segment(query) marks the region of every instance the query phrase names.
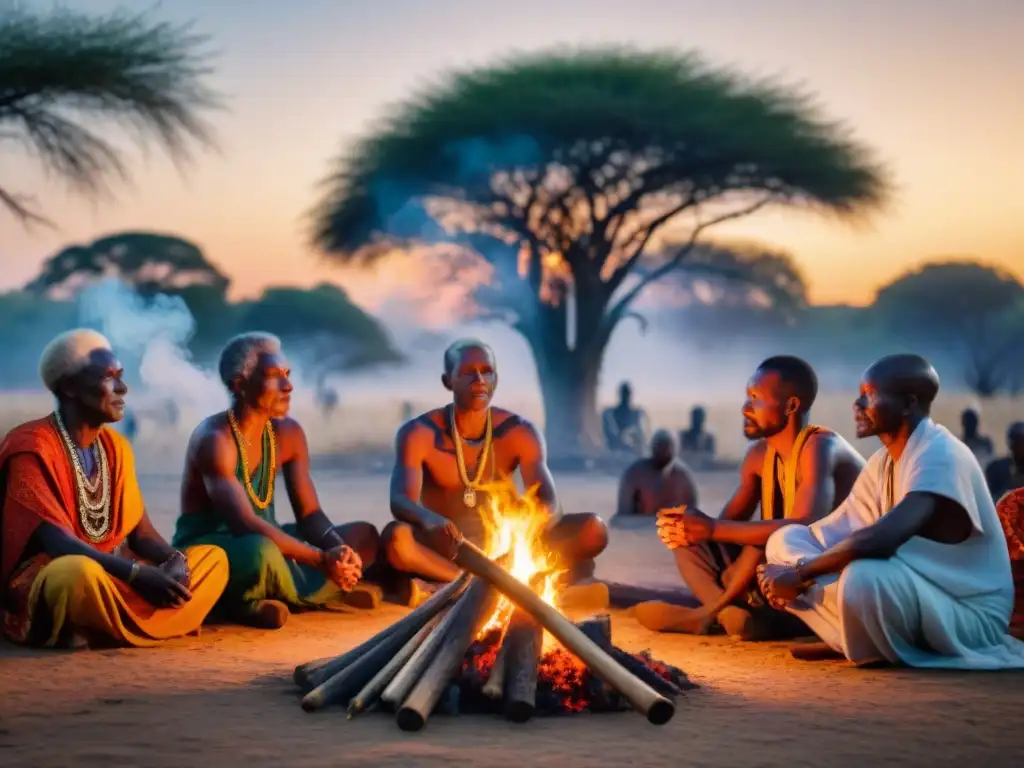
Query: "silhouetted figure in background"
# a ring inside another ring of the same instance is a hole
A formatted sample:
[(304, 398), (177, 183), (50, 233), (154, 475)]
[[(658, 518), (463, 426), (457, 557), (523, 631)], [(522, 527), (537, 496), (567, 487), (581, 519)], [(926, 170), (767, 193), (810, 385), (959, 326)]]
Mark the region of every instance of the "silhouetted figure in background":
[(962, 432), (961, 440), (969, 447), (979, 461), (983, 465), (991, 458), (994, 452), (994, 447), (991, 439), (979, 432), (980, 417), (977, 411), (971, 408), (966, 408), (961, 414)]
[(129, 442), (133, 442), (138, 432), (138, 421), (133, 411), (129, 408), (125, 408), (124, 415), (121, 425), (121, 432), (126, 437)]
[(1017, 421), (1010, 425), (1007, 432), (1007, 444), (1009, 452), (1009, 456), (991, 461), (987, 466), (985, 473), (987, 483), (994, 500), (998, 501), (1003, 495), (1018, 488), (1024, 488), (1024, 421)]
[(329, 419), (337, 408), (339, 400), (336, 390), (330, 387), (323, 387), (317, 391), (318, 404), (325, 419)]
[(700, 406), (696, 406), (691, 411), (691, 421), (689, 429), (680, 432), (680, 450), (683, 456), (690, 460), (708, 461), (714, 458), (716, 448), (714, 436), (704, 430), (706, 419), (706, 410)]
[(670, 432), (666, 430), (657, 430), (652, 437), (649, 456), (639, 459), (627, 468), (620, 479), (617, 508), (609, 524), (618, 527), (629, 527), (639, 519), (645, 518), (653, 524), (655, 517), (660, 509), (697, 505), (697, 491), (690, 469), (677, 458), (675, 442)]
[(414, 415), (412, 402), (407, 401), (403, 401), (401, 408), (401, 424), (410, 421)]
[(645, 415), (642, 410), (633, 406), (631, 385), (624, 381), (619, 388), (619, 404), (605, 410), (602, 417), (602, 424), (607, 448), (612, 451), (624, 451), (636, 454), (641, 454), (646, 443), (645, 424)]

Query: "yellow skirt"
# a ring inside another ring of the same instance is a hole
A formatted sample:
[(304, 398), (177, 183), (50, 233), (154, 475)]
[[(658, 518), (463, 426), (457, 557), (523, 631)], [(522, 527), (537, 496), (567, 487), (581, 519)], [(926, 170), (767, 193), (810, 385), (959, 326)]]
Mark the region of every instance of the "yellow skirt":
[(69, 555), (56, 558), (40, 570), (33, 582), (26, 607), (35, 631), (29, 632), (33, 644), (51, 648), (70, 638), (140, 647), (154, 646), (166, 639), (183, 636), (198, 630), (220, 597), (227, 583), (229, 571), (227, 556), (223, 550), (214, 546), (195, 546), (184, 550), (191, 574), (189, 587), (192, 597), (184, 606), (160, 608), (150, 605), (126, 583), (109, 575), (96, 560), (80, 555)]

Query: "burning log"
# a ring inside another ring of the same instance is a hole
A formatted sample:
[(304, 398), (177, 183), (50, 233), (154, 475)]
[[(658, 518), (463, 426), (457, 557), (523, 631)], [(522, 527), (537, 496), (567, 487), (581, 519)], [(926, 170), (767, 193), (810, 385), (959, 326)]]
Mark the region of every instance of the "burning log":
[(309, 692), (336, 675), (394, 634), (399, 633), (404, 634), (412, 627), (412, 634), (424, 626), (429, 620), (460, 595), (468, 583), (469, 578), (468, 574), (464, 574), (440, 590), (428, 600), (404, 617), (365, 642), (353, 649), (337, 656), (318, 659), (296, 667), (293, 676), (295, 683), (304, 691)]
[(528, 721), (533, 715), (536, 708), (536, 695), (538, 671), (543, 639), (543, 629), (524, 611), (518, 610), (514, 613), (501, 648), (508, 649), (505, 656), (503, 670), (505, 702), (504, 712), (507, 719), (520, 723)]
[(459, 545), (454, 562), (465, 570), (478, 576), (509, 598), (516, 606), (529, 614), (599, 677), (623, 696), (653, 724), (664, 724), (672, 718), (675, 708), (673, 702), (656, 691), (625, 668), (556, 609), (547, 604), (528, 587), (492, 561), (479, 548), (464, 539)]
[(453, 617), (450, 627), (444, 634), (440, 646), (414, 687), (404, 701), (397, 714), (397, 723), (403, 731), (417, 731), (422, 729), (435, 706), (459, 670), (465, 655), (481, 622), (493, 607), (497, 594), (485, 580), (475, 580), (448, 614)]
[(676, 685), (655, 672), (642, 661), (631, 654), (613, 645), (611, 634), (611, 618), (609, 614), (602, 614), (577, 623), (583, 633), (589, 637), (624, 667), (664, 696), (675, 697), (680, 695), (684, 692)]
[(408, 662), (416, 650), (420, 647), (444, 616), (451, 609), (446, 605), (440, 613), (430, 619), (373, 678), (357, 695), (350, 700), (346, 715), (350, 719), (377, 703), (382, 692), (395, 676)]

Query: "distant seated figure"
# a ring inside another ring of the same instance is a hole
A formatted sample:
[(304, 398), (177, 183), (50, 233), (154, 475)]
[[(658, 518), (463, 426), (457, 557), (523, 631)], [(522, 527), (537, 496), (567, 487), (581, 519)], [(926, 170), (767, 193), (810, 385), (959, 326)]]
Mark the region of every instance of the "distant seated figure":
[[(288, 416), (292, 390), (289, 364), (276, 337), (262, 333), (245, 333), (229, 341), (220, 355), (219, 374), (233, 401), (227, 411), (208, 416), (192, 433), (187, 448), (181, 491), (182, 508), (174, 536), (175, 545), (216, 544), (228, 553), (231, 576), (217, 611), (225, 618), (243, 624), (266, 628), (280, 627), (287, 621), (289, 610), (322, 608), (342, 602), (343, 593), (350, 592), (376, 558), (379, 534), (371, 523), (355, 522), (335, 526), (322, 509), (310, 473), (308, 442), (301, 424)], [(276, 499), (275, 476), (280, 470), (297, 521), (293, 524), (278, 524), (275, 511)]]
[(627, 527), (639, 518), (647, 518), (653, 523), (659, 510), (683, 506), (694, 506), (698, 503), (696, 486), (689, 468), (676, 457), (676, 446), (671, 434), (666, 430), (657, 430), (652, 437), (649, 456), (637, 460), (626, 469), (620, 480), (616, 513), (609, 522), (612, 527)]
[(967, 408), (961, 413), (962, 433), (961, 439), (969, 448), (983, 466), (993, 456), (994, 448), (992, 440), (986, 436), (980, 434), (980, 415), (974, 408)]
[(637, 454), (641, 453), (646, 442), (645, 426), (646, 416), (642, 410), (632, 405), (632, 386), (627, 382), (623, 382), (619, 389), (619, 401), (617, 405), (604, 411), (602, 417), (602, 425), (607, 448), (612, 451), (624, 451)]
[(39, 646), (149, 646), (196, 631), (213, 608), (228, 582), (228, 563), (224, 551), (214, 546), (196, 546), (177, 552), (157, 533), (148, 516), (136, 476), (133, 453), (127, 438), (108, 427), (124, 417), (127, 388), (122, 379), (122, 367), (104, 336), (92, 330), (73, 330), (56, 337), (44, 350), (40, 364), (41, 379), (57, 400), (52, 414), (13, 428), (0, 444), (0, 473), (2, 557), (0, 561), (0, 597), (5, 608), (4, 633), (13, 642)]
[(124, 417), (121, 424), (121, 432), (129, 442), (133, 443), (138, 431), (138, 421), (133, 411), (125, 406), (124, 413)]
[(696, 406), (691, 411), (691, 421), (689, 429), (680, 432), (680, 451), (685, 457), (704, 460), (708, 460), (714, 457), (716, 449), (715, 440), (713, 436), (704, 430), (706, 419), (706, 410), (700, 406)]
[(1007, 432), (1007, 443), (1009, 451), (1009, 456), (991, 461), (986, 468), (986, 481), (994, 499), (997, 500), (1010, 491), (1019, 488), (1024, 488), (1024, 421), (1017, 421), (1010, 425)]

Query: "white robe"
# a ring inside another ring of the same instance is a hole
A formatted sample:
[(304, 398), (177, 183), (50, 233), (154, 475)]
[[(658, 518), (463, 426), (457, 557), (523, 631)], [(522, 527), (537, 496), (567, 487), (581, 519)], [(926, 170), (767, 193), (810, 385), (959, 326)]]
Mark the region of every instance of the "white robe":
[(767, 562), (793, 566), (801, 557), (813, 558), (876, 521), (910, 492), (928, 492), (954, 500), (966, 510), (974, 529), (967, 540), (953, 546), (914, 536), (888, 560), (864, 559), (851, 563), (841, 574), (823, 578), (788, 608), (829, 645), (855, 663), (883, 660), (915, 667), (986, 670), (1024, 668), (1024, 644), (1006, 634), (1015, 597), (1007, 546), (982, 470), (970, 449), (943, 427), (927, 419), (916, 428), (893, 471), (894, 489), (887, 488), (889, 458), (884, 447), (871, 457), (846, 500), (827, 517), (809, 526), (790, 526), (779, 530), (767, 541)]

